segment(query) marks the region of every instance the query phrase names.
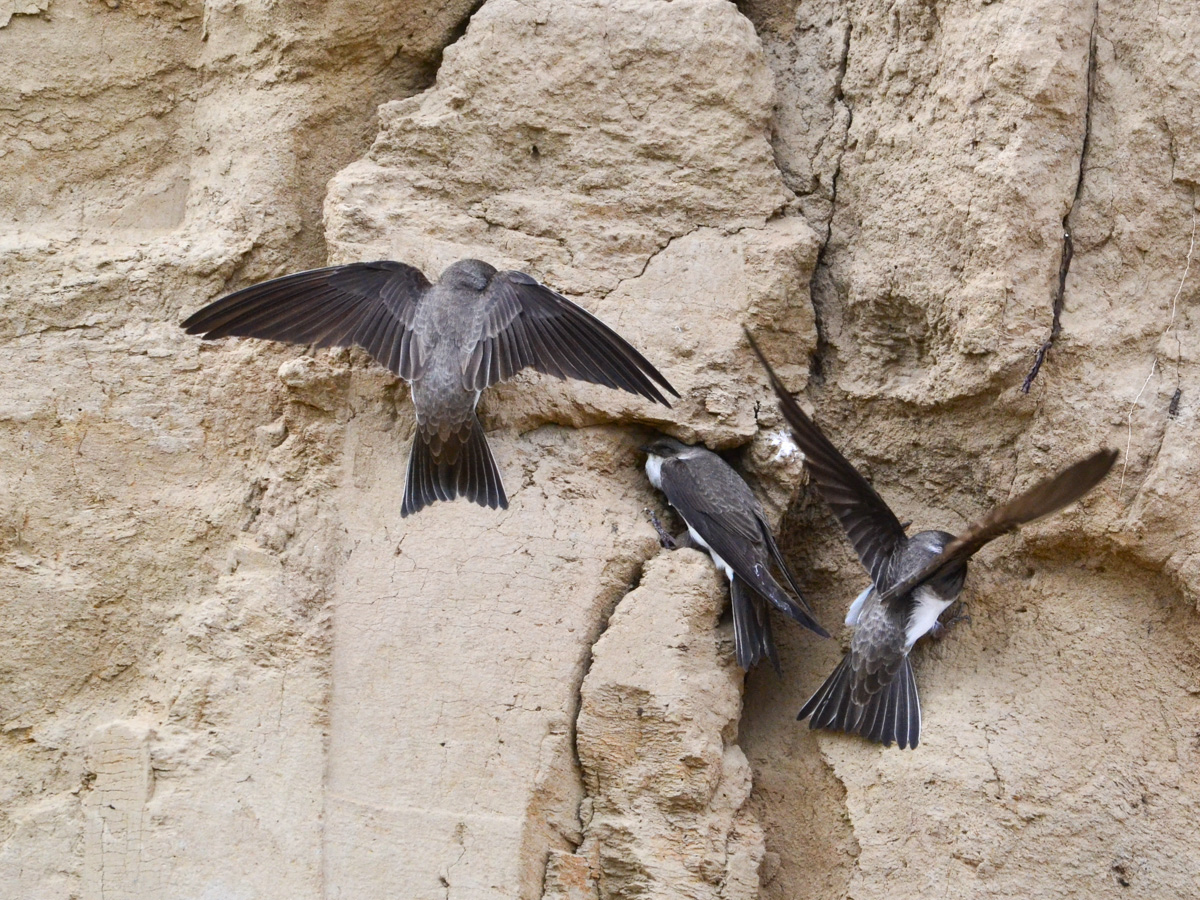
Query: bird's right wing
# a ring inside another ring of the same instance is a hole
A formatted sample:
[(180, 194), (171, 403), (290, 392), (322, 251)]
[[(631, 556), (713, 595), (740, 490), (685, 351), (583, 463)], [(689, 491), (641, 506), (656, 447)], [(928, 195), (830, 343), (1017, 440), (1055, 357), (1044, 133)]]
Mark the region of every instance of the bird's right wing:
[(418, 302), (430, 283), (419, 270), (396, 261), (380, 261), (350, 264), (300, 272), (253, 285), (217, 300), (188, 317), (182, 324), (189, 334), (201, 334), (206, 340), (234, 335), (325, 347), (357, 345), (367, 350), (377, 362), (410, 381), (421, 368), (420, 349), (411, 331)]
[(561, 378), (573, 378), (627, 391), (670, 406), (658, 386), (677, 397), (679, 392), (632, 345), (590, 313), (521, 271), (498, 271), (492, 278), (485, 295), (478, 343), (464, 363), (464, 388), (478, 390), (511, 377), (526, 367)]
[(920, 570), (892, 585), (880, 595), (880, 603), (891, 603), (903, 597), (915, 587), (956, 564), (961, 564), (990, 541), (1027, 523), (1055, 512), (1085, 495), (1109, 473), (1119, 453), (1112, 449), (1102, 449), (1075, 463), (1051, 478), (1043, 480), (1013, 499), (996, 507), (983, 518), (971, 524), (964, 533), (948, 543), (941, 553)]
[(751, 346), (765, 368), (784, 417), (805, 457), (805, 463), (823, 498), (838, 519), (876, 586), (886, 585), (887, 568), (894, 552), (906, 539), (903, 527), (892, 511), (854, 467), (831, 443), (786, 389), (750, 334), (745, 332)]

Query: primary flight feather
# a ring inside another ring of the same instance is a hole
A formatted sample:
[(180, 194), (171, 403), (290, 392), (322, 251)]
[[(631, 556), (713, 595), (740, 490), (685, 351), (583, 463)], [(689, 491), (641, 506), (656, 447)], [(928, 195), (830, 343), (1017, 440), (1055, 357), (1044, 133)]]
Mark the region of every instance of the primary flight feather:
[(375, 360), (411, 384), (418, 429), (410, 453), (401, 516), (407, 516), (433, 502), (463, 496), (483, 506), (507, 508), (503, 483), (474, 410), (482, 390), (528, 367), (559, 378), (573, 378), (624, 390), (668, 406), (663, 391), (680, 396), (658, 370), (624, 339), (594, 316), (523, 272), (498, 270), (483, 261), (468, 259), (451, 264), (433, 284), (415, 267), (393, 261), (354, 263), (291, 274), (239, 290), (204, 307), (182, 323), (187, 332), (210, 340), (233, 335), (324, 347), (356, 345), (365, 349)]

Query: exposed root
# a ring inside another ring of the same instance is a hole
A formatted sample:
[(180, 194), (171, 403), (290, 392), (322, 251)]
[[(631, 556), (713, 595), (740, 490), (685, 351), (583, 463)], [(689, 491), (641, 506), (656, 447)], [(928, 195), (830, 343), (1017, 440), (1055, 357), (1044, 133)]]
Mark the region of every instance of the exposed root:
[[(1177, 384), (1168, 409), (1168, 416), (1174, 418), (1178, 413), (1178, 405), (1183, 390), (1179, 383), (1181, 362), (1181, 341), (1178, 330), (1175, 325), (1178, 301), (1189, 274), (1195, 250), (1197, 218), (1193, 202), (1191, 235), (1183, 275), (1171, 301), (1171, 309), (1168, 323), (1161, 336), (1166, 337), (1174, 328), (1177, 352), (1175, 362)], [(1132, 420), (1140, 399), (1156, 370), (1159, 362), (1155, 354), (1149, 373), (1131, 404), (1127, 417), (1127, 441), (1123, 461), (1118, 497), (1122, 497), (1132, 440)]]
[(1123, 458), (1122, 472), (1118, 492), (1118, 498), (1122, 496), (1128, 464), (1132, 435), (1132, 418), (1142, 394), (1155, 372), (1157, 365), (1157, 357), (1152, 362), (1151, 369), (1144, 382), (1131, 404), (1127, 419), (1127, 442)]

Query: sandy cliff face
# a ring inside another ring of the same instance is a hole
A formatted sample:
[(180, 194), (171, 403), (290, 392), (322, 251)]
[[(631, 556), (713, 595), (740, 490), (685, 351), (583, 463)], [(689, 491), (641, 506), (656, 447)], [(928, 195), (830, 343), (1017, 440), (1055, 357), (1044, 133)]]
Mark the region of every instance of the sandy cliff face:
[[(1200, 275), (1195, 233), (1200, 163), (1198, 12), (1190, 2), (796, 2), (792, 0), (493, 0), (444, 4), (36, 2), (0, 7), (0, 563), (0, 885), (20, 897), (722, 897), (1193, 897), (1199, 889), (1200, 648), (1194, 311)], [(905, 753), (807, 729), (793, 714), (836, 662), (840, 647), (778, 622), (784, 677), (733, 668), (723, 582), (699, 553), (660, 551), (642, 509), (661, 508), (634, 450), (652, 426), (727, 451), (780, 519), (785, 545), (823, 623), (837, 625), (865, 576), (779, 438), (780, 421), (739, 333), (748, 322), (834, 439), (906, 521), (951, 530), (1085, 450), (1104, 443), (1124, 451), (1116, 473), (1080, 506), (985, 549), (967, 578), (971, 623), (916, 654), (926, 722), (920, 749)], [(513, 503), (500, 514), (458, 502), (398, 517), (412, 417), (406, 389), (356, 350), (317, 353), (241, 340), (203, 346), (176, 327), (182, 316), (235, 286), (328, 261), (393, 257), (435, 272), (464, 254), (528, 271), (586, 305), (636, 343), (684, 395), (670, 411), (613, 391), (526, 374), (487, 393), (480, 410)]]

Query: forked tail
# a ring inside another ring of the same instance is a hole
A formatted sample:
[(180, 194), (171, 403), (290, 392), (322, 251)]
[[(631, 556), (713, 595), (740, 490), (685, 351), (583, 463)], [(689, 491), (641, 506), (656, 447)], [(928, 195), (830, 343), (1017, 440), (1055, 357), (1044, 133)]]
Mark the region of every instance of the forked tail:
[(730, 582), (731, 603), (735, 637), (735, 646), (738, 665), (747, 672), (765, 656), (769, 659), (777, 674), (781, 674), (780, 664), (773, 641), (768, 604), (758, 596), (736, 575)]
[(894, 678), (862, 705), (853, 702), (854, 672), (848, 654), (818, 691), (813, 694), (798, 714), (798, 720), (810, 717), (810, 728), (821, 728), (855, 734), (888, 746), (894, 742), (902, 749), (918, 746), (921, 721), (920, 704), (910, 659), (905, 655)]
[(482, 506), (493, 508), (507, 508), (508, 503), (499, 472), (482, 429), (477, 419), (473, 417), (467, 436), (458, 446), (457, 453), (451, 461), (437, 460), (425, 435), (418, 429), (411, 447), (401, 516), (405, 517), (438, 500), (451, 500), (460, 495)]

